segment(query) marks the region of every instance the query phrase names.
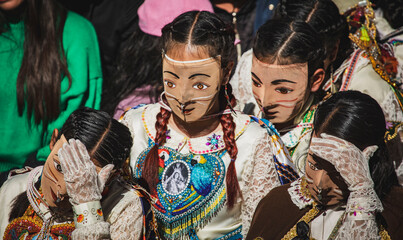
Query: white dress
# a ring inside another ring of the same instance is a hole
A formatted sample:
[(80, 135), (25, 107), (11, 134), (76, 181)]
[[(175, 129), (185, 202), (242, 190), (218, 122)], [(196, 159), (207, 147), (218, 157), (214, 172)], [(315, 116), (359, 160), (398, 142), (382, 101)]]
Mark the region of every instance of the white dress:
[[(106, 223), (96, 226), (96, 224), (86, 227), (74, 230), (72, 235), (74, 239), (121, 239), (123, 240), (128, 239), (139, 240), (142, 232), (143, 219), (142, 218), (142, 205), (136, 191), (130, 190), (125, 192), (120, 200), (113, 208), (106, 220), (107, 224)], [(0, 212), (0, 239), (3, 239), (4, 232), (9, 222), (8, 221), (12, 203), (15, 197), (27, 190), (27, 183), (30, 172), (27, 173), (16, 175), (7, 180), (0, 189), (0, 208), (2, 209)]]
[[(229, 239), (245, 236), (248, 231), (254, 211), (259, 201), (273, 188), (280, 185), (273, 159), (273, 140), (266, 130), (251, 120), (249, 116), (239, 113), (232, 115), (236, 124), (235, 135), (238, 153), (235, 163), (237, 176), (243, 198), (238, 198), (236, 203), (232, 209), (228, 209), (225, 204), (226, 195), (225, 184), (225, 172), (231, 160), (225, 149), (223, 138), (223, 133), (220, 127), (215, 131), (203, 137), (189, 138), (177, 132), (168, 125), (168, 132), (166, 142), (159, 150), (160, 160), (160, 181), (157, 186), (158, 199), (153, 209), (160, 227), (164, 227), (164, 234), (166, 238), (186, 238), (194, 237), (201, 239)], [(140, 177), (142, 164), (150, 146), (154, 145), (156, 115), (160, 112), (160, 104), (152, 104), (144, 107), (129, 110), (122, 119), (122, 123), (129, 127), (133, 138), (130, 164), (135, 177)]]
[[(376, 100), (381, 107), (385, 115), (386, 120), (390, 122), (403, 122), (403, 112), (395, 95), (391, 86), (377, 74), (368, 58), (363, 56), (364, 54), (362, 50), (356, 49), (334, 73), (334, 77), (339, 81), (341, 86), (339, 91), (355, 90), (369, 95)], [(259, 116), (259, 108), (253, 95), (252, 91), (251, 70), (252, 64), (253, 50), (251, 49), (243, 54), (238, 64), (234, 74), (230, 82), (233, 89), (234, 96), (239, 100), (238, 109), (242, 111), (245, 107), (249, 110), (251, 105), (255, 106), (252, 114)], [(308, 121), (304, 121), (299, 118), (295, 123), (298, 127), (281, 136), (282, 140), (289, 150), (293, 161), (300, 174), (304, 173), (304, 169), (312, 127), (305, 124), (307, 123), (312, 124), (313, 118)], [(398, 71), (398, 77), (402, 77), (403, 72), (402, 56), (403, 48), (401, 45), (393, 48), (394, 53), (399, 62)], [(329, 79), (324, 85), (324, 90), (330, 90), (331, 82)], [(403, 163), (396, 172), (403, 172)], [(303, 110), (305, 115), (310, 113)]]

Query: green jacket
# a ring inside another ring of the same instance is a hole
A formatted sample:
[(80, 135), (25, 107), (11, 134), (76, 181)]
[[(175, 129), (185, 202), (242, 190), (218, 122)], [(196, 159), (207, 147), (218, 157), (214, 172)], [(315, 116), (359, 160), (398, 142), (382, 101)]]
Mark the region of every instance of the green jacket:
[(63, 32), (63, 46), (67, 60), (68, 69), (72, 78), (72, 83), (70, 89), (67, 77), (63, 78), (61, 83), (60, 114), (58, 118), (47, 125), (46, 129), (42, 124), (36, 125), (33, 120), (28, 122), (26, 108), (21, 117), (18, 113), (16, 87), (16, 83), (23, 56), (24, 28), (23, 21), (15, 24), (10, 24), (10, 30), (0, 35), (0, 153), (0, 172), (9, 170), (16, 167), (22, 168), (27, 156), (37, 151), (37, 159), (41, 161), (45, 161), (50, 152), (49, 144), (52, 133), (55, 128), (60, 129), (70, 114), (75, 110), (83, 106), (99, 109), (100, 105), (102, 86), (102, 74), (99, 50), (96, 34), (94, 29), (90, 22), (75, 13), (68, 12)]

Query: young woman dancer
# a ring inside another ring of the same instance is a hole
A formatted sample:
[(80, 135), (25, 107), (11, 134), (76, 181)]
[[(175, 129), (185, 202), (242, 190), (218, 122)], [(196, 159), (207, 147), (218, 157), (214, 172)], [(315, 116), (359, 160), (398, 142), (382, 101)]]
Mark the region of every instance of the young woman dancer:
[(281, 138), (291, 154), (293, 162), (300, 173), (304, 173), (305, 162), (311, 134), (314, 111), (313, 107), (322, 97), (317, 93), (324, 78), (323, 61), (325, 55), (322, 43), (316, 36), (315, 32), (308, 24), (301, 22), (294, 22), (287, 20), (269, 20), (258, 30), (252, 53), (252, 63), (250, 70), (251, 79), (239, 81), (239, 88), (248, 96), (250, 91), (252, 98), (248, 97), (250, 102), (254, 101), (255, 108), (259, 110), (258, 116), (271, 121), (280, 133)]
[[(0, 205), (3, 210), (0, 217), (0, 231), (4, 239), (125, 239), (139, 240), (142, 234), (148, 239), (153, 239), (152, 230), (143, 224), (143, 208), (147, 203), (142, 191), (126, 184), (121, 175), (121, 166), (128, 157), (132, 143), (130, 132), (125, 126), (113, 119), (107, 113), (87, 108), (77, 110), (71, 114), (59, 132), (55, 130), (50, 144), (51, 152), (44, 166), (37, 167), (29, 172), (11, 177), (0, 190)], [(144, 217), (151, 220), (150, 215), (145, 213)]]
[(232, 110), (235, 100), (228, 82), (235, 55), (234, 34), (216, 15), (205, 11), (184, 13), (162, 29), (163, 50), (162, 56), (163, 66), (164, 93), (160, 103), (136, 108), (128, 111), (121, 121), (131, 129), (134, 142), (131, 154), (131, 165), (134, 176), (145, 184), (155, 199), (153, 209), (160, 228), (160, 234), (169, 239), (187, 238), (194, 239), (240, 239), (248, 231), (251, 215), (262, 196), (280, 183), (274, 159), (280, 149), (276, 147), (278, 142), (276, 134), (271, 135), (248, 116)]
[(314, 132), (306, 165), (306, 175), (289, 185), (284, 185), (273, 190), (258, 204), (247, 239), (255, 239), (259, 237), (265, 239), (399, 239), (402, 234), (402, 202), (395, 199), (401, 199), (403, 195), (403, 188), (399, 186), (393, 164), (389, 157), (387, 149), (384, 141), (385, 127), (384, 115), (380, 106), (373, 98), (357, 91), (338, 92), (318, 107), (314, 122)]

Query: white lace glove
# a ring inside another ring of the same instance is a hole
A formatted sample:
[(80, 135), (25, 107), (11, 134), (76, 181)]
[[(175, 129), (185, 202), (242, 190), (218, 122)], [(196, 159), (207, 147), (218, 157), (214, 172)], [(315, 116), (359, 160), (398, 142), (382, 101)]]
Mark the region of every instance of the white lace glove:
[(66, 184), (67, 191), (71, 202), (75, 205), (94, 201), (98, 201), (102, 198), (101, 194), (104, 188), (106, 182), (114, 166), (113, 164), (109, 164), (102, 168), (98, 174), (95, 166), (91, 160), (86, 148), (79, 140), (71, 139), (70, 138), (69, 143), (65, 143), (58, 153), (61, 164), (62, 170)]
[(315, 137), (312, 138), (310, 149), (314, 154), (330, 162), (336, 169), (344, 179), (350, 191), (350, 195), (347, 202), (347, 207), (346, 211), (351, 215), (362, 220), (372, 218), (375, 211), (382, 211), (383, 209), (381, 202), (374, 189), (374, 184), (370, 174), (368, 162), (371, 157), (377, 149), (377, 146), (370, 146), (362, 151), (351, 143), (337, 137), (322, 133), (321, 138)]

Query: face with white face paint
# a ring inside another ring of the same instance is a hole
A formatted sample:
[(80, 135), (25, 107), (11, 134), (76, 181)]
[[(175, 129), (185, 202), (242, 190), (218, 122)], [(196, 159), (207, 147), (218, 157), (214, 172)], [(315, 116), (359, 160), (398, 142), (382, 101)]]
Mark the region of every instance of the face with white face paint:
[(175, 59), (171, 58), (168, 52), (163, 58), (163, 76), (165, 95), (169, 106), (177, 117), (186, 122), (194, 122), (200, 120), (204, 117), (213, 114), (219, 110), (219, 104), (218, 99), (222, 81), (222, 71), (219, 57), (217, 58), (208, 57), (207, 54), (200, 55), (207, 58), (200, 58), (200, 56), (195, 56), (185, 51), (180, 55), (175, 55)]
[(310, 90), (308, 82), (308, 63), (286, 65), (268, 64), (261, 62), (254, 55), (252, 66), (252, 88), (254, 96), (260, 108), (263, 113), (263, 117), (270, 120), (273, 124), (282, 124), (293, 120), (302, 110), (309, 97), (311, 91)]

